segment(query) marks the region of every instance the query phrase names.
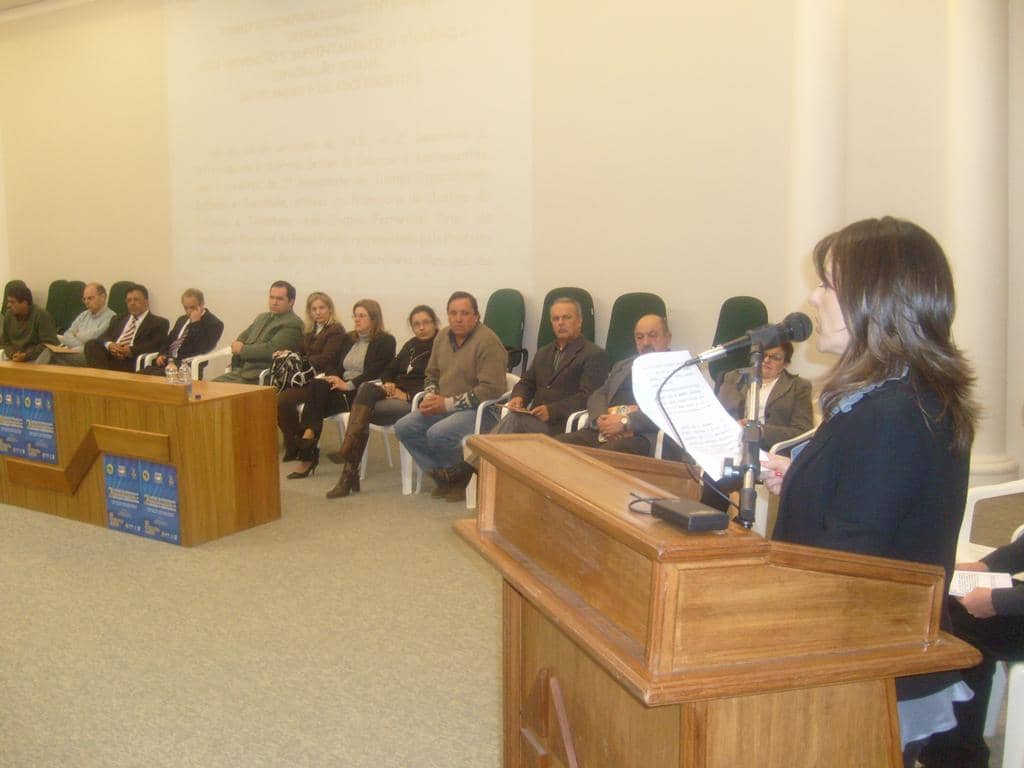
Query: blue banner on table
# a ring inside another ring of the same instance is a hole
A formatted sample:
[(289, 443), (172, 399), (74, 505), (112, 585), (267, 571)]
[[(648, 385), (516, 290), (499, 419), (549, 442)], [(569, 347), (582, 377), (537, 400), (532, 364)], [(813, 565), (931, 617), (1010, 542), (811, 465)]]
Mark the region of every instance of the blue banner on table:
[(57, 456), (52, 393), (45, 391), (0, 386), (0, 455), (7, 455), (45, 463), (57, 464)]
[(108, 522), (108, 528), (122, 530), (144, 537), (180, 544), (180, 528), (178, 510), (178, 487), (176, 469), (172, 466), (126, 457), (104, 454), (103, 459)]

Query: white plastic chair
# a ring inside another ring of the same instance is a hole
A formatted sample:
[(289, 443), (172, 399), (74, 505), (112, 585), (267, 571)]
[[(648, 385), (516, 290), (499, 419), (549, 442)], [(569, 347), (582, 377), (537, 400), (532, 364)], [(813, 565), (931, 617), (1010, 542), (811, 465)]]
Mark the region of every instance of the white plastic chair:
[(971, 562), (976, 561), (993, 551), (993, 547), (972, 543), (970, 539), (973, 525), (976, 502), (986, 499), (1015, 494), (1024, 493), (1024, 479), (1018, 479), (1010, 482), (970, 488), (967, 494), (963, 519), (958, 538), (956, 554), (956, 560), (960, 562)]
[(202, 365), (211, 362), (218, 362), (226, 359), (225, 368), (224, 372), (231, 372), (230, 362), (232, 355), (231, 346), (227, 346), (202, 355), (197, 355), (185, 361), (190, 364), (191, 370), (191, 377), (193, 381), (198, 381), (202, 379)]
[[(506, 392), (498, 398), (482, 401), (477, 408), (474, 430), (473, 434), (480, 434), (484, 418), (486, 413), (486, 409), (500, 403), (506, 402), (509, 398), (513, 389), (520, 380), (518, 375), (506, 372)], [(477, 497), (477, 474), (473, 473), (466, 488), (466, 509), (475, 509)]]
[[(381, 426), (370, 424), (370, 431), (379, 433), (383, 439), (389, 468), (394, 468), (393, 458), (390, 441), (388, 437), (389, 433), (394, 434), (394, 426)], [(349, 412), (345, 411), (326, 418), (325, 421), (333, 421), (336, 425), (339, 437), (339, 443), (343, 444), (349, 421)], [(364, 449), (360, 464), (360, 479), (365, 480), (369, 453), (368, 444)]]

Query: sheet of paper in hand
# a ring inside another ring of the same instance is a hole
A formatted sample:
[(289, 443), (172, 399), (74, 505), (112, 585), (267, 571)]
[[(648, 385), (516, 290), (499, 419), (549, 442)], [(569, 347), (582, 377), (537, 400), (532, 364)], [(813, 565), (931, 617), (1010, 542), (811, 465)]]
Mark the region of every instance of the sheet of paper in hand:
[(651, 419), (675, 441), (681, 441), (687, 451), (710, 477), (716, 480), (721, 479), (724, 459), (729, 456), (736, 462), (739, 458), (742, 427), (725, 411), (697, 366), (688, 367), (675, 374), (662, 388), (660, 408), (657, 401), (658, 389), (672, 372), (690, 358), (690, 352), (682, 350), (639, 355), (633, 363), (632, 378), (634, 396), (641, 411)]

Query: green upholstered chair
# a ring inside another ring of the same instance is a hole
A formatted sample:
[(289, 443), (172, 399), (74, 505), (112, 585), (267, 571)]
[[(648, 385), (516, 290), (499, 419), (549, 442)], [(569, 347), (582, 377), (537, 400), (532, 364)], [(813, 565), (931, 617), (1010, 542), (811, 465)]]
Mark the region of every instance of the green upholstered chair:
[(595, 341), (595, 324), (594, 303), (591, 294), (584, 289), (575, 287), (554, 288), (546, 294), (544, 301), (538, 331), (537, 349), (553, 342), (554, 336), (550, 321), (550, 308), (555, 299), (563, 297), (575, 299), (580, 303), (583, 313), (583, 336), (591, 341)]
[(127, 313), (126, 295), (127, 291), (130, 286), (134, 285), (134, 281), (116, 281), (110, 288), (108, 295), (108, 305), (118, 316)]
[(525, 321), (525, 303), (521, 292), (515, 289), (505, 288), (493, 292), (489, 298), (485, 310), (483, 323), (499, 337), (508, 352), (508, 363), (507, 368), (510, 373), (517, 365), (521, 365), (521, 372), (525, 372), (528, 359), (528, 351), (522, 346)]
[(46, 309), (53, 320), (58, 332), (63, 332), (68, 328), (80, 312), (84, 311), (85, 307), (82, 298), (85, 284), (81, 281), (71, 281), (60, 279), (51, 283), (48, 293)]
[(653, 314), (663, 317), (668, 316), (664, 300), (656, 294), (641, 292), (625, 293), (617, 298), (612, 307), (607, 338), (605, 347), (612, 365), (636, 353), (636, 346), (634, 338), (634, 328), (638, 319), (646, 314)]
[[(744, 335), (749, 330), (767, 324), (768, 320), (766, 307), (759, 298), (746, 296), (735, 296), (725, 300), (721, 307), (712, 346), (720, 344)], [(749, 356), (748, 349), (740, 349), (708, 364), (708, 371), (717, 391), (725, 374), (729, 371), (746, 366)]]

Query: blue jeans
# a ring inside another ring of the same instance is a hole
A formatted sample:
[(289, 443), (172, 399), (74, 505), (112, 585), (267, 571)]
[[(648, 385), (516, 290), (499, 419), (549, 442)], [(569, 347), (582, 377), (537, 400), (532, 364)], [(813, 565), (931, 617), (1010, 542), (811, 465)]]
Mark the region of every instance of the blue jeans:
[(423, 415), (418, 411), (414, 411), (398, 420), (395, 426), (397, 436), (424, 472), (457, 465), (463, 458), (461, 443), (463, 438), (473, 433), (475, 425), (476, 410), (462, 410), (456, 412), (437, 415)]

